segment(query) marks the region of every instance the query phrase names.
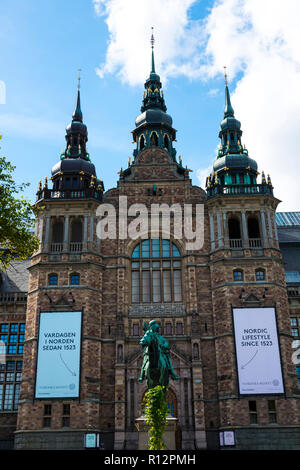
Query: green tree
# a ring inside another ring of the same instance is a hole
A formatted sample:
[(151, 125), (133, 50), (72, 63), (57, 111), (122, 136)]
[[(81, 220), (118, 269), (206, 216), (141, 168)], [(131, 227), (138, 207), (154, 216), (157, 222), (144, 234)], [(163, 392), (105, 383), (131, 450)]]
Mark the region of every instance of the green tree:
[(24, 183), (20, 185), (16, 184), (13, 178), (13, 174), (15, 167), (3, 157), (0, 157), (0, 270), (9, 266), (13, 259), (23, 260), (28, 258), (39, 246), (39, 241), (33, 232), (35, 207), (20, 194), (30, 183)]

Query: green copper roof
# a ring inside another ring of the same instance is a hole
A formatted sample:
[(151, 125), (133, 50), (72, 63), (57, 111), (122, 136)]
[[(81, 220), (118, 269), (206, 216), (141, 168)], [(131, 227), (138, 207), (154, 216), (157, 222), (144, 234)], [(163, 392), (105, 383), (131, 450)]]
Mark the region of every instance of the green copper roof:
[(226, 84), (225, 91), (225, 105), (224, 114), (224, 118), (230, 117), (234, 117), (234, 111), (232, 106), (231, 103), (229, 90), (227, 85)]

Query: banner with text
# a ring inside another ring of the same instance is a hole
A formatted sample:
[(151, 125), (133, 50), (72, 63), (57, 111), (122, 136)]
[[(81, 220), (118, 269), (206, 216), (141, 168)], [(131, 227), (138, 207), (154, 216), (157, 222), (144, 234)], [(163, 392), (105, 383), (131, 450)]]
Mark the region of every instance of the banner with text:
[(36, 387), (35, 394), (36, 398), (74, 398), (79, 396), (80, 357), (81, 343), (81, 318), (82, 312), (78, 311), (67, 312), (41, 312), (40, 317), (40, 321), (36, 378)]
[(233, 308), (233, 314), (236, 350), (240, 394), (273, 394), (284, 393), (284, 388), (282, 374), (275, 310), (273, 307), (263, 307), (261, 308)]

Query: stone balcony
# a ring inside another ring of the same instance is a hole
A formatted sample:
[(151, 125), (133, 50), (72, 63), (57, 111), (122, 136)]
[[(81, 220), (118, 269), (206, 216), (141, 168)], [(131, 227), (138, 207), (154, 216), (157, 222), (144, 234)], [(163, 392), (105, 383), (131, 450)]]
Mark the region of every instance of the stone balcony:
[(74, 190), (60, 190), (48, 189), (44, 188), (43, 190), (37, 192), (37, 201), (44, 200), (53, 200), (53, 201), (62, 199), (65, 200), (76, 200), (93, 199), (101, 202), (103, 193), (102, 190), (98, 190), (93, 188), (89, 188)]
[(218, 185), (211, 187), (207, 189), (207, 200), (217, 196), (236, 196), (247, 195), (251, 196), (256, 195), (268, 195), (273, 196), (273, 186), (266, 184), (262, 184), (248, 185), (245, 184), (241, 185)]

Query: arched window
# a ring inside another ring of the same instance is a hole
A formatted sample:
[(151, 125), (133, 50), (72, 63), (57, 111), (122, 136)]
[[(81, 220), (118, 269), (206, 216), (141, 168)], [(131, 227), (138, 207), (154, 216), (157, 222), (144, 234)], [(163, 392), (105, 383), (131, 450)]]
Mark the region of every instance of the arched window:
[(163, 239), (147, 239), (139, 243), (135, 248), (132, 254), (132, 283), (131, 287), (133, 303), (157, 303), (182, 302), (181, 260), (180, 253), (176, 245), (169, 240)]
[(58, 284), (58, 275), (56, 273), (52, 273), (48, 275), (48, 285), (53, 286), (57, 286)]
[(177, 401), (175, 393), (169, 388), (167, 392), (166, 400), (168, 408), (168, 412), (171, 416), (176, 417), (177, 417), (178, 412), (177, 409)]
[(169, 139), (167, 135), (165, 133), (164, 140), (164, 146), (168, 151), (169, 147)]
[(236, 282), (243, 281), (243, 271), (238, 269), (233, 271), (233, 280)]
[(158, 136), (156, 132), (152, 132), (150, 140), (150, 145), (153, 146), (158, 146)]
[(256, 277), (256, 281), (264, 281), (265, 279), (265, 270), (261, 268), (257, 268), (259, 269), (256, 269), (255, 273)]
[(193, 346), (193, 359), (195, 360), (199, 360), (199, 347), (198, 343), (194, 343)]
[(142, 135), (139, 140), (140, 148), (140, 150), (144, 149), (145, 145), (145, 140), (144, 135)]

